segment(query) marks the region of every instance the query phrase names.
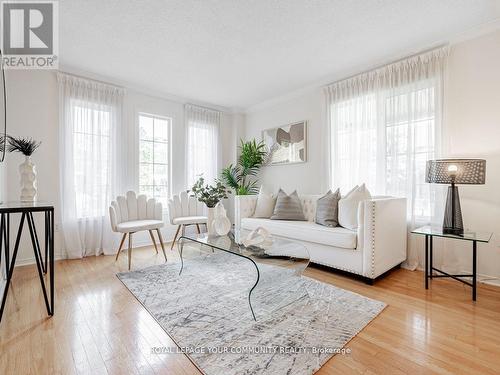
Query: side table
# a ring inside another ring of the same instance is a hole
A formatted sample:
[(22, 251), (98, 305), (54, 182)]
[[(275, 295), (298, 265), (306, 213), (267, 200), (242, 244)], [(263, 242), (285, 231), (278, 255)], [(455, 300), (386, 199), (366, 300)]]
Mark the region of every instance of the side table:
[[(0, 321), (1, 321), (15, 265), (25, 221), (27, 222), (33, 249), (40, 282), (48, 315), (51, 316), (54, 314), (54, 206), (43, 202), (38, 201), (34, 202), (3, 202), (0, 206), (0, 263), (4, 255), (3, 263), (5, 263), (5, 277), (6, 281), (0, 309)], [(44, 235), (45, 245), (45, 253), (43, 258), (33, 214), (36, 213), (44, 213), (45, 225), (45, 231)], [(13, 214), (21, 214), (20, 220), (13, 251), (11, 259), (10, 248), (10, 216)], [(50, 295), (47, 294), (45, 282), (45, 277), (48, 277), (49, 281)]]
[[(427, 225), (416, 229), (411, 232), (411, 233), (419, 235), (425, 235), (425, 288), (428, 289), (428, 283), (430, 279), (437, 278), (451, 278), (472, 287), (472, 297), (473, 301), (476, 301), (477, 268), (477, 242), (488, 243), (492, 236), (492, 232), (466, 232), (460, 235), (444, 233), (441, 227)], [(439, 237), (472, 242), (472, 274), (455, 274), (453, 275), (436, 268), (433, 265), (433, 237)], [(473, 282), (468, 282), (462, 278), (470, 278), (471, 276)], [(438, 274), (434, 274), (435, 270)]]

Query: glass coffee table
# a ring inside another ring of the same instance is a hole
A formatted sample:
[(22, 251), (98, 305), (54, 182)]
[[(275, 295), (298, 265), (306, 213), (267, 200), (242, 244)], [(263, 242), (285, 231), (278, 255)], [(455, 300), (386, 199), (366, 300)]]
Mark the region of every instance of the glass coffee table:
[[(293, 299), (309, 297), (301, 276), (303, 272), (308, 266), (310, 259), (309, 253), (306, 247), (299, 243), (273, 236), (264, 246), (244, 246), (241, 241), (251, 232), (246, 230), (237, 231), (233, 230), (226, 236), (209, 237), (206, 233), (180, 236), (178, 243), (178, 248), (181, 261), (181, 267), (179, 272), (180, 276), (185, 268), (189, 266), (189, 259), (193, 257), (205, 256), (209, 262), (210, 256), (221, 252), (242, 258), (253, 264), (255, 271), (255, 280), (249, 280), (248, 303), (254, 320), (257, 320), (252, 303), (252, 293), (260, 294), (260, 299), (266, 311), (271, 311), (291, 303)], [(280, 298), (272, 298), (272, 289), (279, 288)]]

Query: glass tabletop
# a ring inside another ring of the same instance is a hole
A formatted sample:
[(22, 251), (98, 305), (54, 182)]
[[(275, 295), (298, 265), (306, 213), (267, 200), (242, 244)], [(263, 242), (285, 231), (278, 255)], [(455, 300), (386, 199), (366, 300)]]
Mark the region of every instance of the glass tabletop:
[(255, 261), (261, 262), (266, 259), (275, 258), (282, 258), (282, 260), (293, 260), (293, 264), (302, 272), (307, 266), (310, 258), (307, 248), (300, 243), (272, 236), (263, 245), (245, 246), (242, 243), (245, 238), (251, 232), (247, 230), (242, 230), (238, 231), (234, 230), (225, 236), (209, 236), (205, 233), (200, 234), (186, 235), (184, 237), (192, 241), (227, 252), (237, 255), (250, 258)]
[(428, 235), (447, 238), (464, 240), (481, 242), (488, 243), (492, 237), (492, 233), (483, 231), (479, 232), (474, 232), (465, 230), (464, 233), (459, 235), (455, 234), (443, 233), (443, 227), (439, 226), (426, 225), (418, 228), (410, 232), (414, 234), (424, 235)]
[(53, 203), (46, 201), (35, 200), (37, 201), (6, 201), (0, 203), (0, 210), (5, 211), (9, 210), (28, 209), (42, 209), (53, 208)]
[(309, 297), (302, 274), (309, 264), (310, 257), (307, 248), (302, 244), (288, 240), (271, 236), (261, 246), (245, 246), (241, 244), (251, 231), (243, 230), (241, 231), (231, 231), (227, 236), (210, 237), (205, 234), (187, 234), (181, 237), (178, 242), (178, 247), (182, 263), (180, 269), (179, 276), (188, 279), (191, 284), (201, 268), (204, 272), (211, 269), (213, 273), (220, 276), (208, 279), (200, 288), (205, 288), (211, 283), (213, 288), (220, 288), (223, 283), (235, 292), (248, 298), (251, 315), (255, 319), (265, 316), (280, 308), (284, 308), (297, 299)]

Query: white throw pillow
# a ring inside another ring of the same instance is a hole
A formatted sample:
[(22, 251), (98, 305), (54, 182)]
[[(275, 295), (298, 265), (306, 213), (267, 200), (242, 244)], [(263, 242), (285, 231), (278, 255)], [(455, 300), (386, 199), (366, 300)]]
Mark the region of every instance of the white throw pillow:
[(272, 215), (274, 210), (276, 199), (271, 192), (269, 193), (261, 186), (258, 196), (255, 211), (253, 217), (258, 218), (270, 218)]
[(344, 198), (340, 199), (339, 204), (339, 210), (338, 215), (340, 227), (341, 226), (348, 229), (355, 230), (358, 228), (358, 207), (360, 202), (372, 198), (367, 188), (366, 190), (365, 184), (363, 184), (356, 189), (352, 191)]

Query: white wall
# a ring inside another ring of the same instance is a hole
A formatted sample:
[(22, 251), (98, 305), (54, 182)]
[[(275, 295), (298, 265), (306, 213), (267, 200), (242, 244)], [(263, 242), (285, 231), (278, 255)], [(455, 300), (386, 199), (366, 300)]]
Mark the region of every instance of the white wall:
[[(500, 106), (500, 29), (499, 31), (452, 46), (449, 62), (449, 74), (445, 95), (445, 119), (447, 138), (447, 154), (451, 157), (460, 157), (483, 158), (487, 160), (486, 184), (482, 186), (460, 186), (460, 196), (465, 226), (475, 230), (482, 230), (496, 233), (489, 245), (479, 245), (478, 256), (478, 271), (483, 274), (500, 277)], [(457, 244), (456, 249), (460, 270), (471, 270), (471, 247), (463, 244)]]
[[(53, 202), (56, 208), (55, 222), (57, 227), (60, 222), (59, 201), (58, 102), (58, 90), (55, 72), (45, 71), (7, 71), (7, 80), (9, 119), (9, 134), (17, 136), (28, 136), (43, 142), (33, 157), (38, 173), (38, 199)], [(128, 166), (125, 190), (129, 189), (136, 190), (138, 185), (137, 166), (137, 112), (145, 112), (172, 118), (172, 193), (177, 193), (185, 188), (184, 161), (185, 157), (184, 140), (185, 134), (183, 102), (161, 98), (139, 92), (128, 88), (124, 101), (124, 118), (122, 130), (125, 134), (128, 160), (124, 161)], [(223, 166), (235, 160), (235, 148), (236, 137), (243, 125), (240, 116), (224, 113), (221, 120), (222, 155)], [(11, 201), (19, 198), (19, 181), (18, 166), (23, 160), (21, 155), (9, 154), (5, 173), (6, 193)], [(18, 257), (18, 264), (32, 263), (34, 259), (28, 232), (25, 230)], [(56, 258), (63, 258), (67, 256), (61, 251), (60, 234), (56, 232)], [(162, 232), (165, 240), (172, 239), (175, 229), (168, 224)], [(147, 234), (136, 236), (135, 245), (149, 244), (150, 240)], [(11, 241), (13, 240), (18, 221), (13, 220), (12, 225)], [(43, 228), (43, 222), (37, 220), (37, 228)]]
[(303, 194), (318, 194), (326, 191), (328, 187), (328, 177), (326, 173), (327, 163), (326, 155), (327, 151), (325, 139), (325, 129), (326, 117), (325, 102), (321, 88), (311, 90), (305, 94), (277, 104), (260, 109), (252, 109), (246, 114), (245, 139), (253, 139), (262, 140), (262, 130), (303, 120), (307, 120), (307, 142), (308, 146), (306, 163), (275, 166), (267, 166), (262, 169), (260, 176), (261, 183), (270, 188), (277, 191), (280, 187), (289, 193), (296, 189)]
[[(500, 30), (452, 46), (449, 61), (449, 71), (445, 94), (445, 103), (444, 126), (447, 139), (446, 149), (449, 157), (464, 157), (485, 158), (487, 162), (487, 183), (483, 186), (462, 186), (460, 190), (465, 226), (475, 230), (484, 230), (498, 233), (489, 245), (479, 245), (478, 272), (485, 275), (500, 277), (500, 193)], [(287, 166), (276, 166), (264, 168), (261, 175), (261, 182), (276, 191), (280, 186), (288, 192), (297, 189), (299, 193), (324, 193), (328, 189), (326, 134), (326, 108), (322, 91), (320, 87), (297, 95), (292, 93), (289, 99), (276, 99), (274, 104), (264, 104), (249, 110), (246, 117), (245, 135), (247, 139), (254, 137), (261, 140), (261, 130), (305, 119), (309, 122), (308, 133), (309, 158), (307, 163)], [(447, 241), (444, 245), (446, 257), (451, 257), (445, 261), (457, 270), (471, 270), (471, 253), (470, 244)], [(438, 258), (443, 255), (435, 254)]]

